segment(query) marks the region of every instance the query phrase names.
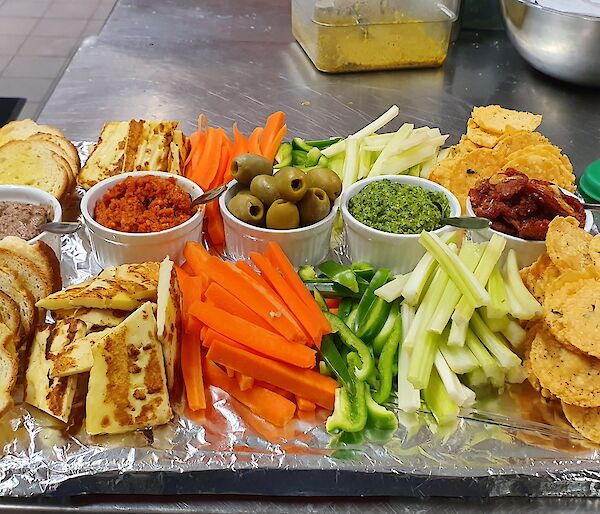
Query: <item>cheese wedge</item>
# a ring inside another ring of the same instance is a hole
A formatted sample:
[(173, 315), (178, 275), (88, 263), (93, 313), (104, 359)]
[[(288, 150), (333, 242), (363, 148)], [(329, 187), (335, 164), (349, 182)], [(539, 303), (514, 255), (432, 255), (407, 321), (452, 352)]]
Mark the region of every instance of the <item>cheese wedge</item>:
[(116, 434), (160, 425), (169, 421), (172, 417), (167, 388), (162, 349), (156, 334), (156, 321), (151, 303), (147, 302), (130, 315), (127, 319), (92, 347), (93, 363), (90, 373), (86, 403), (86, 429), (89, 434)]
[(112, 331), (112, 327), (107, 329), (81, 336), (76, 336), (61, 347), (57, 353), (55, 353), (55, 338), (51, 348), (54, 365), (52, 376), (55, 377), (67, 376), (89, 372), (93, 364), (93, 355), (92, 350), (93, 346)]
[(167, 380), (169, 391), (172, 391), (174, 385), (180, 369), (180, 346), (181, 324), (181, 294), (173, 261), (167, 257), (160, 265), (157, 299), (157, 334), (162, 346), (165, 362)]
[(45, 357), (50, 351), (52, 329), (49, 325), (37, 330), (31, 345), (30, 355), (26, 375), (25, 402), (47, 413), (64, 422), (68, 421), (71, 410), (77, 382), (76, 376), (55, 378), (51, 377), (54, 365), (53, 361)]

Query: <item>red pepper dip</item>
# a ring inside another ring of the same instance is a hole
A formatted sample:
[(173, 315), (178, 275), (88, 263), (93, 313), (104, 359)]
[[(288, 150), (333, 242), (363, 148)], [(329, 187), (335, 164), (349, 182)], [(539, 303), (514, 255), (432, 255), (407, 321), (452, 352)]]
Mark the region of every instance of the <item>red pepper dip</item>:
[(163, 231), (179, 225), (190, 219), (197, 212), (191, 205), (191, 199), (188, 193), (176, 184), (176, 178), (163, 178), (156, 176), (148, 175), (139, 177), (130, 177), (108, 189), (96, 204), (94, 211), (94, 219), (100, 224), (110, 229), (131, 233), (146, 233)]
[(557, 216), (571, 216), (578, 220), (580, 227), (584, 227), (586, 217), (584, 209), (579, 200), (562, 192), (559, 187), (552, 183), (541, 180), (531, 179), (517, 170), (511, 168), (481, 181), (468, 193), (473, 211), (476, 215), (491, 220), (493, 229), (506, 234), (519, 237), (523, 239), (544, 241), (550, 221)]

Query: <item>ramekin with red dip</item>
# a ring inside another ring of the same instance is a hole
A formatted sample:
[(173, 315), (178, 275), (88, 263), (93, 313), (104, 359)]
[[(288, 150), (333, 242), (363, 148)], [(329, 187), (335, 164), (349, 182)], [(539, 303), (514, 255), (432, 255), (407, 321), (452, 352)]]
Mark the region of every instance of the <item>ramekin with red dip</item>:
[(133, 172), (115, 176), (100, 182), (87, 191), (82, 200), (81, 210), (94, 252), (101, 266), (113, 266), (125, 263), (153, 261), (161, 261), (167, 255), (176, 262), (183, 261), (183, 248), (187, 241), (200, 241), (204, 209), (191, 207), (191, 202), (203, 192), (201, 188), (189, 179), (166, 172)]

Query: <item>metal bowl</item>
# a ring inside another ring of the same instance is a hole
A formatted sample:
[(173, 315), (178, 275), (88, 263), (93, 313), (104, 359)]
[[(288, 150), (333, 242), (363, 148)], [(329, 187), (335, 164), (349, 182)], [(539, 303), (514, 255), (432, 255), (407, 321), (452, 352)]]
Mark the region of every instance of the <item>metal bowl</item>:
[(600, 59), (597, 54), (600, 49), (600, 17), (566, 13), (538, 5), (531, 0), (501, 0), (502, 12), (508, 34), (513, 44), (523, 58), (540, 71), (558, 79), (589, 86), (600, 86)]

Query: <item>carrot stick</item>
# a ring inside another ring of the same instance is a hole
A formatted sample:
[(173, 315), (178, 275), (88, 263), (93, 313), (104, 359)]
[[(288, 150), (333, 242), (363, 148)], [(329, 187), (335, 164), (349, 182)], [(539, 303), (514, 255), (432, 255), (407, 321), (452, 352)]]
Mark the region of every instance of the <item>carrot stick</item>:
[(191, 276), (185, 273), (181, 268), (177, 267), (176, 270), (179, 284), (183, 299), (183, 314), (184, 318), (188, 317), (189, 308), (194, 301), (202, 299), (203, 294), (207, 288), (209, 282), (207, 277), (203, 273), (200, 275)]
[(195, 274), (188, 262), (184, 262), (180, 268), (182, 271), (189, 275), (195, 275)]
[(311, 311), (316, 320), (318, 320), (324, 334), (331, 333), (331, 328), (328, 321), (324, 316), (319, 307), (295, 271), (293, 267), (280, 246), (270, 240), (264, 253), (265, 257), (280, 271), (284, 278)]
[(210, 253), (206, 250), (202, 244), (190, 241), (186, 243), (183, 251), (186, 262), (193, 271), (193, 275), (203, 274), (206, 268), (208, 262), (211, 257)]
[(233, 144), (230, 156), (225, 172), (224, 178), (224, 182), (226, 183), (232, 180), (231, 172), (230, 171), (232, 161), (238, 156), (248, 152), (248, 142), (244, 135), (240, 132), (237, 126), (237, 123), (234, 122), (233, 127)]
[(244, 319), (254, 324), (272, 332), (271, 326), (261, 317), (242, 303), (239, 299), (229, 292), (216, 282), (212, 282), (205, 292), (205, 297), (207, 302), (217, 307), (221, 308), (234, 315)]
[(306, 331), (313, 342), (319, 347), (321, 339), (321, 328), (318, 320), (286, 281), (270, 262), (270, 261), (260, 254), (252, 251), (249, 255), (252, 261), (259, 270), (264, 278), (284, 301), (290, 310), (294, 314)]
[(207, 360), (206, 369), (207, 377), (211, 385), (221, 389), (250, 409), (253, 413), (262, 418), (277, 426), (284, 426), (293, 418), (296, 408), (294, 403), (268, 389), (260, 387), (254, 387), (244, 391), (239, 388), (236, 380), (229, 377), (213, 362)]
[(295, 395), (292, 393), (274, 385), (263, 381), (255, 380), (255, 384), (262, 387), (269, 389), (278, 394), (290, 400), (295, 402)]
[(214, 245), (218, 246), (223, 245), (225, 240), (223, 220), (219, 208), (217, 200), (206, 205), (206, 209), (207, 229), (210, 239)]
[(184, 320), (184, 332), (191, 334), (195, 336), (200, 340), (202, 336), (201, 333), (203, 325), (200, 321), (195, 318), (191, 316), (187, 316)]
[(189, 407), (193, 410), (205, 409), (206, 407), (202, 370), (202, 357), (200, 349), (200, 342), (197, 336), (191, 333), (185, 333), (183, 337), (181, 350), (182, 354), (181, 362), (186, 392), (186, 396)]
[(239, 372), (235, 372), (235, 376), (238, 383), (238, 385), (241, 391), (245, 391), (252, 388), (254, 385), (254, 378), (240, 373)]
[(263, 128), (257, 127), (253, 131), (248, 141), (248, 152), (255, 154), (262, 155), (260, 147), (260, 138), (263, 132)]
[(229, 366), (235, 370), (263, 381), (271, 383), (328, 409), (332, 409), (334, 404), (334, 395), (337, 384), (336, 380), (312, 370), (303, 369), (277, 362), (273, 360), (215, 341), (207, 353), (207, 358), (225, 366)]
[(222, 185), (225, 181), (225, 172), (228, 166), (231, 149), (232, 144), (224, 130), (221, 128), (219, 128), (220, 139), (221, 145), (220, 149), (219, 164), (216, 175), (210, 186), (211, 189), (218, 186)]
[(225, 369), (226, 373), (229, 378), (235, 378), (235, 371), (233, 368), (227, 367)]
[(234, 295), (248, 307), (258, 314), (278, 333), (287, 339), (294, 341), (301, 341), (305, 339), (302, 329), (283, 303), (273, 292), (248, 276), (238, 268), (215, 257), (211, 257), (204, 269), (210, 279), (218, 283)]
[(298, 407), (298, 410), (302, 411), (307, 412), (315, 411), (316, 407), (315, 403), (312, 402), (303, 398), (296, 396), (296, 403)]
[(187, 177), (195, 181), (196, 181), (195, 177), (199, 176), (201, 172), (200, 163), (206, 147), (207, 137), (206, 133), (200, 133), (197, 140), (195, 147), (196, 148), (192, 147), (192, 155)]
[(269, 142), (264, 151), (264, 156), (270, 160), (274, 160), (276, 154), (287, 132), (287, 125), (284, 124), (277, 132)]
[(202, 339), (202, 344), (204, 347), (209, 348), (217, 340), (223, 343), (228, 344), (245, 350), (244, 346), (221, 334), (210, 328), (208, 328), (205, 335)]
[(261, 285), (274, 293), (275, 292), (264, 278), (258, 273), (245, 261), (236, 261), (236, 266), (254, 280), (255, 280)]
[(213, 306), (205, 302), (195, 302), (190, 309), (190, 314), (195, 317), (214, 330), (255, 351), (274, 359), (303, 368), (311, 368), (315, 366), (315, 351), (303, 345), (289, 342), (281, 336), (257, 326), (222, 309)]
[(340, 299), (338, 298), (325, 298), (325, 302), (328, 307), (331, 308), (338, 308), (340, 304)]

